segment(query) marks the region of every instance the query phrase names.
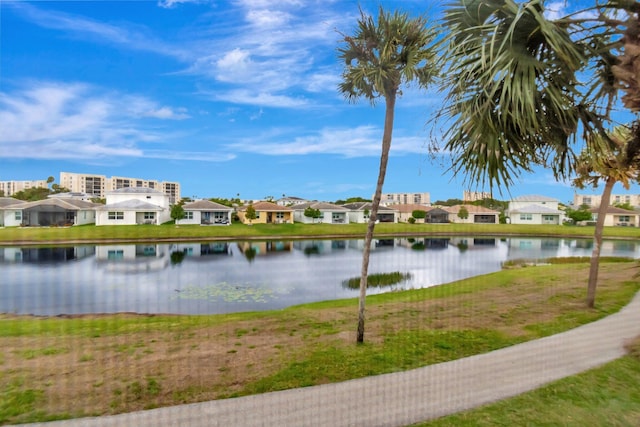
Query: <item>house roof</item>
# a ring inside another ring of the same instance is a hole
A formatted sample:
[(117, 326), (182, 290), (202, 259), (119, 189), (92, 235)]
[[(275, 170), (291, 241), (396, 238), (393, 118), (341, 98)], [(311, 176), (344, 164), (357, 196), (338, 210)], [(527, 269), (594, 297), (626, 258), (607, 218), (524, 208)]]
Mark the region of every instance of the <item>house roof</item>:
[(295, 201), (305, 201), (306, 199), (301, 198), (293, 196), (286, 196), (288, 197), (284, 197), (277, 200), (280, 201), (288, 201), (286, 200)]
[(97, 207), (96, 210), (106, 211), (109, 210), (123, 210), (146, 211), (161, 211), (164, 209), (157, 205), (136, 199), (132, 199)]
[[(292, 212), (292, 209), (288, 207), (278, 205), (274, 203), (265, 201), (261, 201), (251, 204), (256, 211), (273, 211)], [(242, 210), (240, 211), (245, 211), (249, 205), (245, 205), (238, 210)]]
[[(613, 206), (609, 206), (606, 211), (606, 214), (611, 214), (632, 215), (640, 215), (640, 212), (636, 211), (632, 211), (617, 207)], [(590, 208), (590, 212), (595, 213), (597, 214), (600, 208), (596, 207), (591, 209)]]
[(51, 199), (47, 199), (24, 203), (14, 206), (22, 210), (29, 209), (47, 207), (55, 207), (67, 210), (92, 210), (101, 205), (90, 202), (73, 199), (64, 199), (55, 198)]
[(493, 214), (498, 215), (500, 212), (483, 206), (471, 205), (464, 204), (466, 205), (457, 205), (449, 207), (444, 207), (443, 209), (450, 213), (454, 214), (458, 214), (461, 208), (464, 206), (470, 214)]
[(109, 194), (165, 194), (158, 190), (145, 187), (125, 187), (120, 189), (112, 190), (105, 193)]
[(516, 197), (512, 199), (511, 200), (511, 201), (516, 202), (556, 202), (560, 203), (560, 200), (553, 198), (541, 195), (524, 195), (522, 196)]
[(187, 203), (182, 206), (185, 211), (189, 210), (192, 211), (232, 211), (233, 208), (223, 205), (219, 203), (208, 200), (198, 200), (198, 201)]
[(18, 205), (23, 204), (28, 202), (21, 200), (10, 197), (0, 197), (0, 208), (4, 208), (13, 205)]
[(541, 205), (534, 204), (532, 205), (528, 205), (519, 209), (513, 210), (510, 211), (510, 214), (519, 213), (542, 214), (555, 215), (560, 215), (564, 213), (564, 212)]
[[(343, 205), (346, 208), (353, 211), (364, 211), (365, 209), (372, 210), (372, 202), (357, 202), (355, 203), (351, 203)], [(385, 212), (389, 213), (394, 212), (398, 212), (394, 209), (386, 206), (380, 205), (377, 212)]]
[(346, 211), (350, 210), (343, 206), (325, 202), (309, 202), (300, 204), (291, 207), (291, 209), (296, 210), (304, 210), (310, 207), (314, 209), (317, 209), (321, 211)]

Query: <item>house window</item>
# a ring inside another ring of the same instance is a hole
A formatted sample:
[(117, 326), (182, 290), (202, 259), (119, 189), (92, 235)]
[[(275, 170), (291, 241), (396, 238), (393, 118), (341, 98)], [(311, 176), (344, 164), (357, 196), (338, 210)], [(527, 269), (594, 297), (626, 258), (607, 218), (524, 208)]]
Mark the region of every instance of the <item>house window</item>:
[(122, 250), (108, 250), (107, 257), (108, 260), (120, 260), (124, 258), (124, 251)]
[(551, 215), (543, 215), (543, 221), (546, 222), (551, 222), (555, 221), (555, 216)]
[(144, 219), (147, 220), (151, 220), (155, 219), (155, 212), (144, 212)]
[(592, 206), (591, 205), (592, 202), (591, 197), (583, 197), (583, 203), (581, 203), (588, 206)]
[(624, 216), (620, 216), (618, 217), (618, 221), (622, 223), (629, 223), (630, 221), (630, 216), (626, 216), (626, 215)]
[(184, 213), (184, 219), (191, 220), (193, 220), (193, 213), (192, 211), (188, 211)]
[(284, 212), (277, 212), (276, 215), (276, 219), (279, 220), (283, 220), (285, 217)]
[(532, 214), (520, 214), (520, 220), (525, 221), (531, 221), (532, 219)]
[(16, 211), (15, 214), (15, 220), (17, 221), (21, 221), (22, 219), (22, 211)]
[(226, 219), (226, 216), (224, 212), (214, 212), (214, 220), (221, 220)]
[(108, 214), (108, 219), (111, 220), (123, 220), (124, 218), (124, 212), (118, 211), (109, 211)]

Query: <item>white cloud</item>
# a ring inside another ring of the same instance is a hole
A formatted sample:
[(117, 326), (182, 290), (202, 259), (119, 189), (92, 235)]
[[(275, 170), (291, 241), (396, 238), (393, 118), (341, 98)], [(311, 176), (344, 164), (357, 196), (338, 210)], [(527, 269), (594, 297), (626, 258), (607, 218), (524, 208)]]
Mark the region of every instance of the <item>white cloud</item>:
[[(205, 20), (197, 22), (180, 33), (181, 40), (169, 42), (154, 35), (149, 28), (137, 24), (101, 22), (87, 17), (52, 10), (24, 2), (10, 3), (15, 11), (28, 20), (42, 27), (58, 30), (87, 43), (97, 42), (112, 45), (116, 48), (151, 52), (178, 60), (184, 68), (175, 74), (190, 74), (198, 76), (223, 93), (218, 99), (228, 102), (285, 108), (297, 108), (307, 93), (320, 94), (327, 88), (322, 85), (336, 79), (330, 69), (324, 68), (321, 75), (317, 73), (317, 65), (324, 62), (339, 38), (336, 28), (349, 28), (352, 24), (351, 18), (327, 8), (322, 3), (294, 1), (247, 0), (238, 1), (223, 9), (211, 8)], [(160, 0), (159, 6), (167, 8), (175, 7), (182, 3), (196, 3), (200, 0)], [(264, 94), (250, 103), (244, 96), (233, 96), (239, 93), (259, 93)]]
[(215, 161), (229, 160), (233, 156), (194, 152), (162, 151), (145, 148), (145, 144), (170, 140), (173, 136), (148, 127), (149, 119), (178, 119), (187, 117), (186, 110), (167, 107), (158, 107), (154, 102), (139, 96), (106, 93), (95, 87), (79, 83), (66, 84), (38, 81), (29, 83), (28, 87), (10, 92), (0, 92), (0, 154), (0, 158), (65, 159), (75, 160), (82, 159), (94, 161), (101, 158), (132, 157), (144, 157)]
[[(233, 144), (227, 146), (231, 150), (275, 156), (286, 155), (301, 155), (334, 154), (350, 157), (367, 157), (380, 155), (382, 131), (374, 126), (361, 126), (356, 128), (346, 129), (324, 129), (316, 134), (292, 138), (289, 142), (286, 141), (287, 137), (280, 135), (262, 135)], [(392, 143), (391, 154), (424, 153), (424, 140), (417, 137), (394, 137)], [(263, 141), (259, 144), (254, 143), (256, 139)], [(271, 140), (280, 140), (273, 142), (267, 142)], [(284, 129), (281, 133), (285, 133)]]
[(67, 13), (39, 8), (25, 2), (14, 2), (10, 4), (13, 9), (35, 24), (45, 28), (63, 31), (76, 36), (82, 40), (88, 42), (97, 40), (101, 42), (114, 44), (128, 49), (152, 52), (183, 60), (193, 56), (188, 50), (176, 45), (174, 46), (150, 36), (143, 28), (131, 25), (129, 28), (123, 25), (114, 25)]
[(144, 116), (149, 117), (161, 119), (177, 120), (181, 120), (186, 119), (191, 117), (184, 108), (173, 109), (169, 107), (164, 106), (159, 108), (150, 110), (145, 113), (144, 112)]
[(252, 9), (247, 12), (246, 17), (247, 21), (253, 26), (261, 28), (272, 28), (286, 25), (292, 18), (290, 14), (282, 11), (274, 11), (266, 9)]
[(189, 3), (198, 4), (207, 3), (207, 0), (162, 0), (158, 1), (158, 6), (164, 8), (171, 9), (177, 7), (177, 5), (185, 4)]
[(308, 101), (304, 99), (298, 99), (289, 97), (285, 95), (276, 95), (265, 92), (259, 92), (255, 93), (248, 90), (239, 89), (225, 92), (202, 93), (216, 100), (229, 102), (239, 104), (254, 105), (264, 107), (293, 108), (299, 108), (307, 106)]

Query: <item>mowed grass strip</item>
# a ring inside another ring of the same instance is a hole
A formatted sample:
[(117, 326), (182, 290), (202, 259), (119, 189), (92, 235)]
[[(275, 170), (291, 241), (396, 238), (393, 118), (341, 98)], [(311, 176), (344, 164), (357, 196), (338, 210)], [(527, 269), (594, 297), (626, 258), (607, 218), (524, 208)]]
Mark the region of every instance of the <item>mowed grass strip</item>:
[(61, 318), (4, 317), (0, 319), (0, 392), (4, 396), (0, 411), (0, 423), (30, 422), (90, 415), (101, 415), (313, 385), (409, 369), (489, 351), (575, 327), (615, 312), (625, 305), (640, 288), (638, 277), (640, 266), (637, 261), (602, 263), (596, 309), (588, 310), (584, 304), (589, 264), (576, 259), (577, 264), (556, 264), (520, 267), (432, 288), (375, 295), (367, 298), (367, 320), (364, 346), (354, 344), (358, 302), (353, 299), (301, 305), (278, 311), (208, 316), (147, 316), (126, 314), (102, 316), (98, 315)]
[[(223, 239), (230, 240), (305, 237), (322, 237), (363, 238), (366, 231), (366, 224), (255, 224), (250, 226), (238, 223), (225, 226), (176, 225), (168, 223), (160, 226), (150, 225), (95, 226), (91, 225), (68, 227), (14, 227), (0, 228), (0, 244), (8, 245), (28, 243), (37, 244), (47, 244), (65, 242), (77, 242), (96, 243), (110, 241), (131, 242), (164, 240), (169, 241), (192, 240)], [(409, 236), (484, 235), (493, 236), (512, 235), (546, 237), (562, 237), (593, 238), (594, 227), (584, 227), (553, 225), (476, 224), (427, 224), (381, 223), (376, 225), (375, 232), (377, 236)], [(640, 228), (630, 227), (604, 227), (604, 237), (619, 238), (640, 239)]]
[(418, 424), (414, 427), (450, 427), (515, 426), (519, 425), (538, 426), (582, 426), (589, 427), (612, 426), (625, 426), (634, 427), (640, 425), (640, 346), (640, 336), (628, 345), (629, 354), (619, 359), (592, 370), (554, 382), (546, 386), (518, 396), (473, 410)]

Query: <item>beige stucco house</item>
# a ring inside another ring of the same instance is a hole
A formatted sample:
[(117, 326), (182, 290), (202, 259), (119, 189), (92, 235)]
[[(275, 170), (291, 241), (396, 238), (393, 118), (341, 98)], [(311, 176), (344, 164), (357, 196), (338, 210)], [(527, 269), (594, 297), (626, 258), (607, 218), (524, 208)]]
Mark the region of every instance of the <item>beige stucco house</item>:
[[(287, 223), (291, 224), (294, 222), (293, 217), (293, 210), (290, 208), (278, 205), (274, 203), (265, 201), (260, 201), (255, 203), (238, 208), (237, 213), (241, 222), (245, 224), (272, 224), (270, 223), (281, 224)], [(253, 206), (256, 214), (256, 218), (251, 220), (245, 217), (248, 206)]]
[[(608, 206), (604, 222), (604, 226), (625, 226), (636, 227), (640, 226), (640, 211), (631, 211), (612, 206)], [(594, 208), (590, 210), (593, 215), (593, 221), (597, 221), (598, 217), (598, 208)]]

